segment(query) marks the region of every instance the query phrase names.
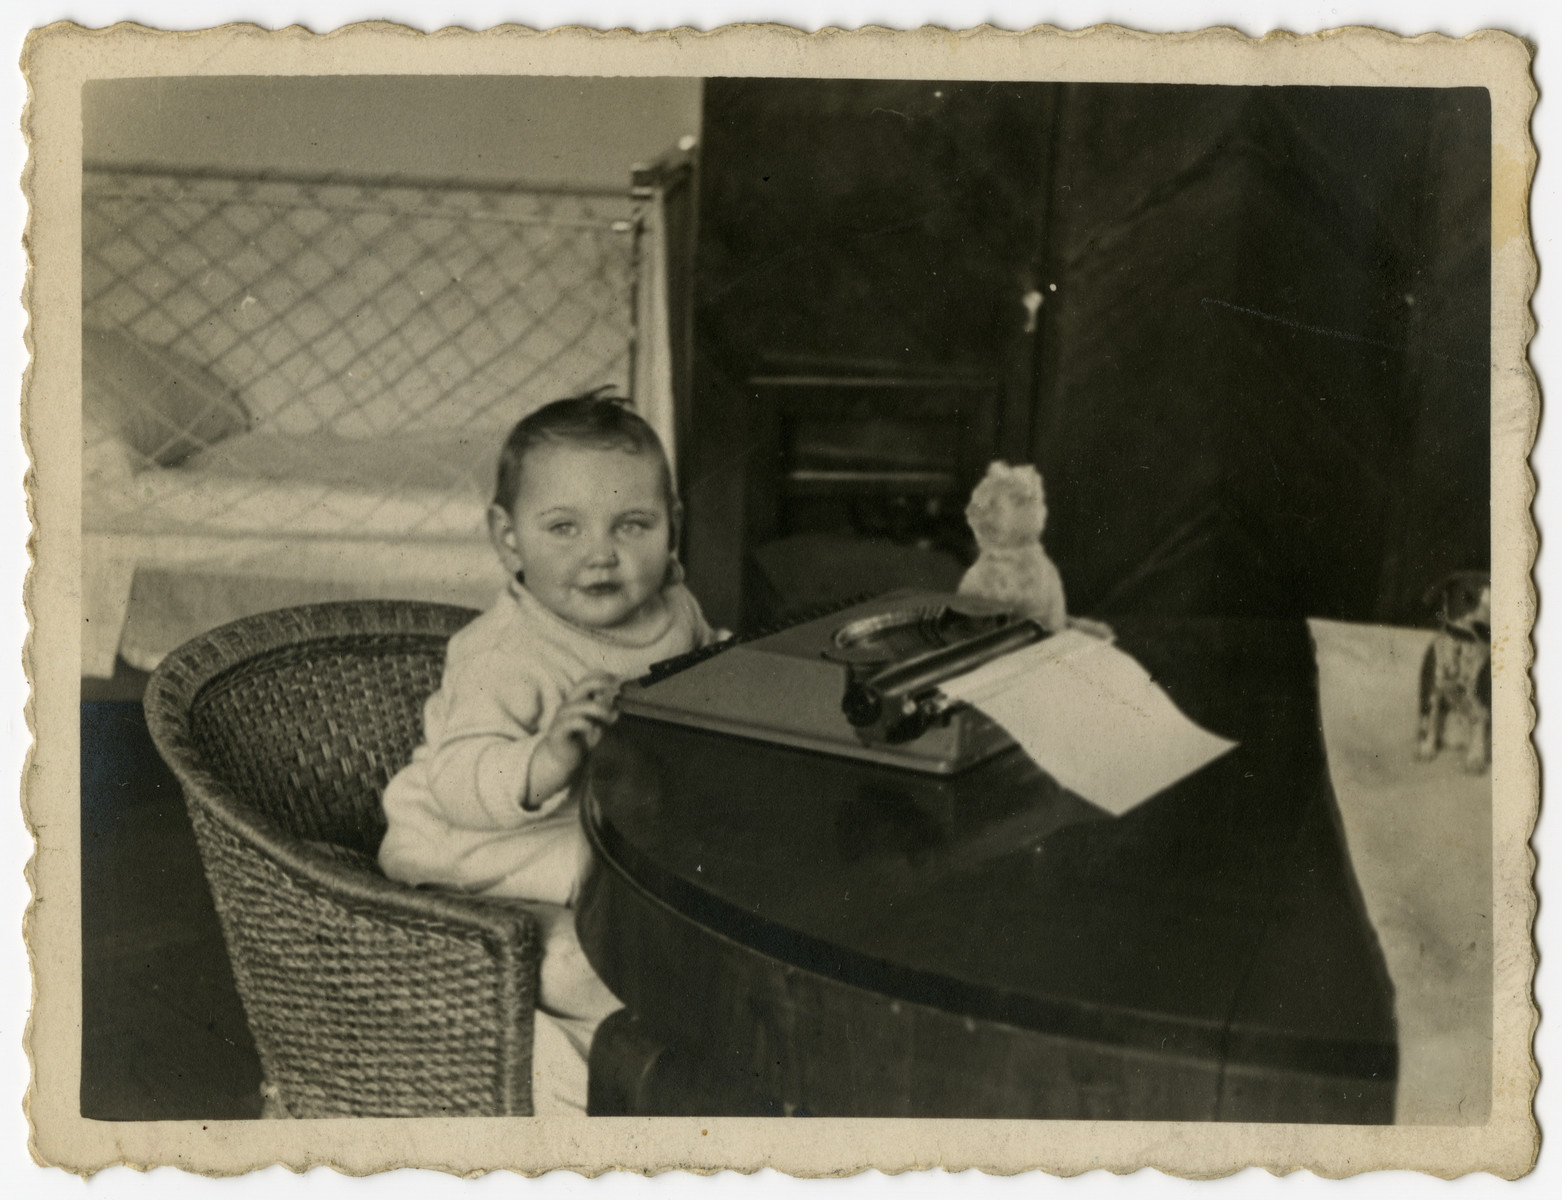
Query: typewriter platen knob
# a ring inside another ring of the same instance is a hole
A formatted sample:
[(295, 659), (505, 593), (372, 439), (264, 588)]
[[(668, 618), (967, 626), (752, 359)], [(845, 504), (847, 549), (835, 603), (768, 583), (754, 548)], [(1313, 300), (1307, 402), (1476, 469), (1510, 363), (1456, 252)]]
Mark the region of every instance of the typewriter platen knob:
[(866, 681), (853, 680), (848, 686), (842, 700), (842, 710), (864, 744), (899, 744), (917, 739), (945, 715), (947, 708), (939, 694), (931, 693), (920, 697), (904, 696), (887, 696)]
[(870, 726), (878, 721), (883, 711), (883, 705), (879, 693), (868, 686), (864, 680), (855, 677), (850, 679), (842, 699), (841, 706), (843, 712), (852, 726), (859, 729)]

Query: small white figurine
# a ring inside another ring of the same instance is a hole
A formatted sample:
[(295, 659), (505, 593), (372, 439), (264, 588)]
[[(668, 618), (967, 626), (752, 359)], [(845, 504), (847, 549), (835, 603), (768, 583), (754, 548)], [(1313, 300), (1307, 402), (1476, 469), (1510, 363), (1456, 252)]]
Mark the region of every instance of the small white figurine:
[(957, 591), (962, 595), (980, 597), (1000, 604), (1017, 615), (1032, 618), (1051, 634), (1072, 627), (1109, 640), (1113, 635), (1109, 627), (1086, 619), (1069, 620), (1062, 577), (1039, 541), (1048, 517), (1041, 476), (1033, 465), (1012, 466), (1002, 461), (991, 464), (985, 477), (976, 485), (965, 512), (979, 549), (978, 558), (964, 576)]

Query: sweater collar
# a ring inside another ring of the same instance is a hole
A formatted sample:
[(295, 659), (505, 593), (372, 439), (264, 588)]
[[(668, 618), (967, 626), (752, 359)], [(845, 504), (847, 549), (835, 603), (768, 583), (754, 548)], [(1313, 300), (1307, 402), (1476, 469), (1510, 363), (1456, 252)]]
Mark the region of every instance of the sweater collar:
[(654, 645), (667, 634), (673, 622), (673, 607), (668, 601), (666, 588), (658, 594), (656, 606), (630, 626), (603, 629), (582, 626), (568, 620), (544, 606), (520, 581), (511, 580), (508, 586), (509, 594), (516, 604), (538, 619), (574, 634), (622, 649), (640, 649)]

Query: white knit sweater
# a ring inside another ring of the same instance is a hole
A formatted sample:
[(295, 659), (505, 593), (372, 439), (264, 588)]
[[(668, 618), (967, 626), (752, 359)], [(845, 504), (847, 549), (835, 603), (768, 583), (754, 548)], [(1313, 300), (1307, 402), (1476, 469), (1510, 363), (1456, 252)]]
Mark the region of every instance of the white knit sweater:
[(585, 846), (576, 805), (564, 788), (533, 810), (522, 809), (532, 753), (573, 685), (590, 673), (603, 672), (622, 680), (642, 676), (651, 664), (708, 643), (713, 636), (693, 595), (679, 583), (664, 590), (662, 610), (626, 633), (577, 627), (545, 608), (522, 585), (512, 584), (493, 607), (450, 639), (441, 687), (425, 703), (424, 743), (388, 786), (383, 803), (389, 827), (380, 850), (380, 864), (389, 878), (410, 882), (566, 904), (573, 899)]

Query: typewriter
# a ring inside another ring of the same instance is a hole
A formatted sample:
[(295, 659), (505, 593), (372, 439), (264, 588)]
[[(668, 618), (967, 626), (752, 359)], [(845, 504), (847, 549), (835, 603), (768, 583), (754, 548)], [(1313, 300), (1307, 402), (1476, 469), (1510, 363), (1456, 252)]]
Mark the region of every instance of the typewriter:
[(906, 590), (860, 602), (774, 632), (724, 641), (654, 666), (647, 676), (623, 688), (621, 709), (636, 716), (937, 774), (957, 773), (1013, 746), (1008, 734), (977, 710), (945, 698), (939, 684), (1048, 636), (1039, 625), (983, 600), (940, 593)]

